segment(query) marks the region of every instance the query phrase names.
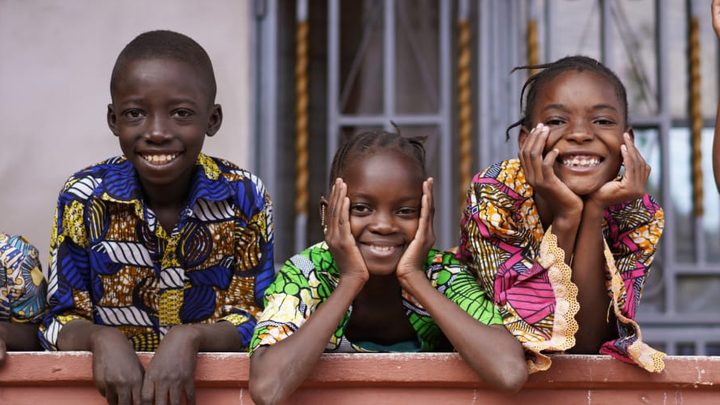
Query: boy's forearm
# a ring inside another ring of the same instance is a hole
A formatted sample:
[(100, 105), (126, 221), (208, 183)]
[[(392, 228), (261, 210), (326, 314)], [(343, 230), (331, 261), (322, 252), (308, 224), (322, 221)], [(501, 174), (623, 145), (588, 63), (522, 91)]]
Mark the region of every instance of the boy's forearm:
[(188, 338), (192, 340), (198, 351), (213, 352), (220, 352), (241, 351), (245, 348), (242, 343), (240, 334), (235, 326), (229, 322), (223, 321), (211, 324), (197, 324), (177, 325), (172, 328), (170, 333), (176, 333), (186, 334)]
[(34, 351), (41, 350), (41, 348), (37, 335), (38, 328), (36, 324), (28, 323), (20, 323), (0, 322), (0, 337), (5, 343), (8, 350), (25, 351)]
[(612, 327), (607, 320), (607, 312), (610, 300), (607, 292), (602, 227), (604, 208), (593, 203), (586, 203), (575, 249), (575, 255), (572, 267), (572, 281), (578, 286), (578, 300), (580, 307), (576, 317), (580, 327), (576, 337), (576, 346), (570, 351), (589, 354), (597, 353), (602, 343), (610, 339), (612, 334)]
[(98, 325), (84, 319), (76, 319), (64, 325), (58, 335), (57, 346), (58, 350), (69, 351), (93, 351), (94, 340), (98, 338), (98, 334), (104, 334), (127, 340), (120, 330), (110, 326)]
[(401, 281), (401, 286), (415, 298), (431, 316), (449, 340), (455, 349), (483, 380), (497, 388), (507, 391), (517, 392), (525, 382), (528, 374), (523, 351), (519, 342), (505, 329), (486, 325), (475, 319), (433, 287), (423, 272), (419, 272)]

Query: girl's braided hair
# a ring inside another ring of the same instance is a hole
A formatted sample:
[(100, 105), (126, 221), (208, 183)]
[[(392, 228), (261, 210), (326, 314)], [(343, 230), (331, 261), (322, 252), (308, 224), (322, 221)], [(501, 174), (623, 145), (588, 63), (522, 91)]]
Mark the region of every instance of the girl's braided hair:
[(622, 106), (625, 124), (627, 127), (628, 119), (628, 106), (626, 90), (624, 86), (616, 74), (606, 66), (594, 59), (586, 56), (577, 55), (575, 56), (568, 56), (551, 63), (535, 65), (520, 66), (513, 69), (511, 73), (520, 70), (529, 70), (542, 69), (540, 72), (533, 75), (527, 79), (522, 88), (520, 106), (522, 115), (521, 119), (509, 126), (506, 130), (506, 139), (510, 139), (510, 130), (519, 126), (527, 128), (532, 127), (530, 114), (533, 110), (537, 95), (537, 93), (542, 86), (562, 73), (572, 70), (580, 72), (587, 70), (603, 77), (613, 86), (616, 94)]
[(379, 151), (386, 151), (390, 150), (399, 152), (407, 156), (416, 161), (421, 172), (422, 178), (426, 178), (425, 159), (424, 137), (405, 137), (401, 136), (396, 126), (397, 133), (388, 132), (379, 130), (365, 132), (353, 135), (346, 138), (335, 154), (331, 167), (330, 174), (330, 186), (331, 188), (336, 178), (341, 177), (349, 163), (360, 156), (375, 153)]

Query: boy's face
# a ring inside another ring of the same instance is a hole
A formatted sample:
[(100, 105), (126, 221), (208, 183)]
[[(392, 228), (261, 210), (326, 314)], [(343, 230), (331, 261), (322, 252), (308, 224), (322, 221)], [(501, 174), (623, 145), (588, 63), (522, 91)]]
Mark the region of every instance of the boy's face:
[(135, 168), (146, 192), (177, 190), (186, 190), (190, 183), (194, 166), (202, 148), (205, 135), (213, 136), (219, 128), (222, 120), (222, 112), (220, 106), (211, 102), (207, 84), (191, 65), (170, 59), (157, 58), (130, 61), (119, 74), (113, 87), (112, 104), (108, 105), (107, 119), (110, 129), (118, 137), (122, 151)]

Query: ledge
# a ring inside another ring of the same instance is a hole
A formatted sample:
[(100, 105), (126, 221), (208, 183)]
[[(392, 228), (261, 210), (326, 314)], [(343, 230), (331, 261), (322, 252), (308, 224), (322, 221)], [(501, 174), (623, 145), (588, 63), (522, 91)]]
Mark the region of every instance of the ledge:
[[(478, 402), (486, 404), (519, 403), (611, 403), (624, 404), (673, 403), (716, 404), (720, 395), (720, 357), (671, 356), (666, 359), (666, 371), (654, 375), (605, 356), (556, 355), (550, 370), (532, 375), (519, 394), (505, 394), (490, 390), (455, 353), (426, 353), (419, 354), (324, 354), (313, 374), (293, 397), (290, 403), (340, 403), (346, 404), (447, 403), (469, 403)], [(5, 366), (0, 369), (0, 404), (38, 404), (40, 400), (55, 404), (103, 404), (104, 400), (95, 389), (92, 379), (92, 358), (88, 352), (66, 352), (60, 353), (33, 352), (29, 353), (9, 353)], [(247, 389), (249, 359), (245, 353), (204, 353), (199, 355), (196, 371), (197, 403), (252, 404)], [(141, 352), (141, 360), (146, 366), (153, 355)]]

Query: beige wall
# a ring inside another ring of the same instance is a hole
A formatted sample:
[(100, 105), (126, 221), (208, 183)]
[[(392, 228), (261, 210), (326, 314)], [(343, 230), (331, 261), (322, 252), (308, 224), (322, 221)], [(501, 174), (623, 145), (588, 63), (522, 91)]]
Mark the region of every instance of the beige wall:
[(121, 152), (116, 140), (107, 128), (105, 114), (109, 96), (109, 77), (115, 58), (124, 45), (139, 33), (154, 29), (170, 29), (187, 34), (204, 46), (214, 63), (218, 84), (218, 102), (223, 105), (225, 117), (220, 133), (206, 141), (205, 152), (224, 157), (242, 166), (247, 166), (247, 149), (251, 123), (251, 54), (252, 13), (250, 0), (162, 0), (146, 1), (134, 0), (112, 1), (82, 0), (0, 0), (0, 231), (25, 234), (40, 250), (44, 269), (47, 265), (50, 226), (58, 192), (65, 179), (81, 168)]

